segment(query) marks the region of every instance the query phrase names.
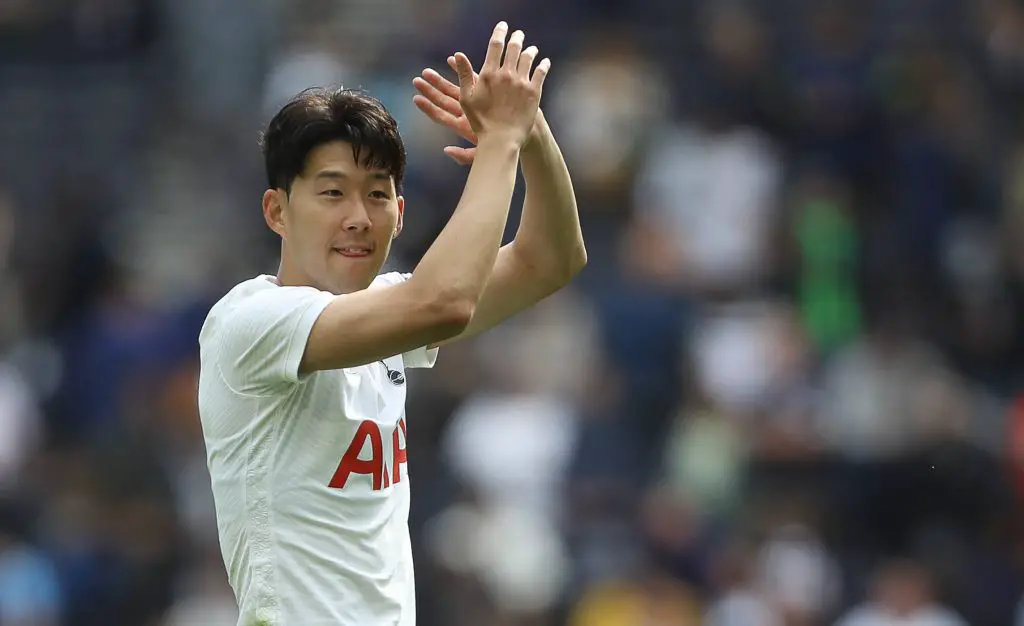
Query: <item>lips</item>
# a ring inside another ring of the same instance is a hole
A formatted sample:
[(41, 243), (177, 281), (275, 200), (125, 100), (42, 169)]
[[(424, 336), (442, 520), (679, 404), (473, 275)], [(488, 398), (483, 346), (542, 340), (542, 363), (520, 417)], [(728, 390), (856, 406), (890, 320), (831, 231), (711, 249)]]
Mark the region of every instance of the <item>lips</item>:
[(369, 256), (372, 254), (373, 250), (372, 246), (366, 245), (352, 244), (354, 245), (340, 246), (333, 247), (333, 251), (346, 257), (353, 258), (361, 258)]

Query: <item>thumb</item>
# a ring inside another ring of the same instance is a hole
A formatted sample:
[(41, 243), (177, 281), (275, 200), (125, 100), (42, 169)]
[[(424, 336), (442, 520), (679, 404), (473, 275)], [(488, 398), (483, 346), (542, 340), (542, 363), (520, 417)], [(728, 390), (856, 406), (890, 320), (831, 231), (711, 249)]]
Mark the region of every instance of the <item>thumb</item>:
[[(458, 72), (458, 69), (455, 57), (450, 55), (447, 59), (447, 64), (453, 71)], [(474, 70), (473, 77), (474, 83), (478, 77), (478, 75)]]
[(461, 91), (463, 96), (467, 95), (473, 84), (473, 67), (467, 56), (460, 52), (456, 52), (454, 56), (455, 58), (455, 64)]
[(454, 161), (460, 165), (467, 166), (473, 163), (475, 156), (475, 148), (470, 148), (451, 146), (444, 147), (444, 153)]

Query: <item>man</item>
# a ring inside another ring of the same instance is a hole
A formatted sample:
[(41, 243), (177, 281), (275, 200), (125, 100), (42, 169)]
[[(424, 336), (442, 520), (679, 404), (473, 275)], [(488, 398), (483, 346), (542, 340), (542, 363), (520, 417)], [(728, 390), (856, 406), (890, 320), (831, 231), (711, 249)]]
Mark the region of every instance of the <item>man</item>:
[[(447, 150), (461, 162), (472, 163), (463, 195), (450, 221), (411, 275), (379, 274), (393, 239), (401, 232), (405, 203), (399, 194), (406, 155), (393, 119), (376, 100), (354, 91), (306, 91), (282, 109), (270, 123), (262, 141), (270, 187), (263, 196), (264, 220), (283, 240), (278, 276), (262, 276), (240, 283), (212, 308), (200, 334), (201, 366), (199, 404), (213, 485), (223, 557), (240, 607), (240, 624), (408, 626), (415, 623), (413, 573), (408, 526), (409, 495), (405, 409), (405, 369), (433, 365), (438, 345), (485, 330), (562, 287), (586, 262), (571, 183), (565, 165), (539, 110), (542, 87), (551, 64), (532, 46), (523, 50), (524, 34), (499, 23), (493, 32), (479, 76), (463, 53), (452, 58), (460, 79), (458, 88), (415, 99), (433, 118), (477, 141), (475, 148)], [(520, 157), (528, 187), (522, 221), (515, 241), (499, 249)]]

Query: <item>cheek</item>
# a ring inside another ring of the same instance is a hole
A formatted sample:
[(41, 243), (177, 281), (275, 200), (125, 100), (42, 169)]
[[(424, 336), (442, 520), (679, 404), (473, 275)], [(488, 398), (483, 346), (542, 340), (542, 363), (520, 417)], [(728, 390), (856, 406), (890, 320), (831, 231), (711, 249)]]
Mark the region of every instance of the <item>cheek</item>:
[(332, 212), (315, 201), (310, 201), (302, 206), (293, 216), (293, 227), (305, 241), (326, 238), (332, 225)]
[(295, 220), (289, 225), (287, 241), (296, 250), (298, 254), (308, 258), (322, 256), (323, 251), (329, 247), (328, 240), (330, 229), (325, 225), (319, 224), (311, 220)]
[(389, 227), (388, 229), (392, 234), (397, 229), (398, 229), (400, 221), (401, 221), (400, 216), (396, 211), (391, 211), (385, 219)]

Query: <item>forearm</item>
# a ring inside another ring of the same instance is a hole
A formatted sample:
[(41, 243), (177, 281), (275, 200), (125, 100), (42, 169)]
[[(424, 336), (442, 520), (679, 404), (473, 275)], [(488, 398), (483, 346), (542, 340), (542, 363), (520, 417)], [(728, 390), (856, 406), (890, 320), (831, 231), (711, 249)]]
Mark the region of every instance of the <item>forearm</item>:
[(494, 265), (507, 219), (516, 177), (516, 165), (520, 152), (513, 142), (498, 137), (491, 139), (481, 139), (476, 159), (470, 171), (463, 194), (451, 218), (414, 271), (412, 279), (432, 290), (440, 290), (452, 298), (469, 300), (475, 303), (483, 291)]
[(539, 115), (531, 141), (521, 150), (521, 164), (526, 185), (526, 193), (521, 220), (514, 244), (520, 256), (547, 275), (561, 277), (566, 281), (586, 264), (586, 253), (572, 181), (560, 149), (543, 116)]

